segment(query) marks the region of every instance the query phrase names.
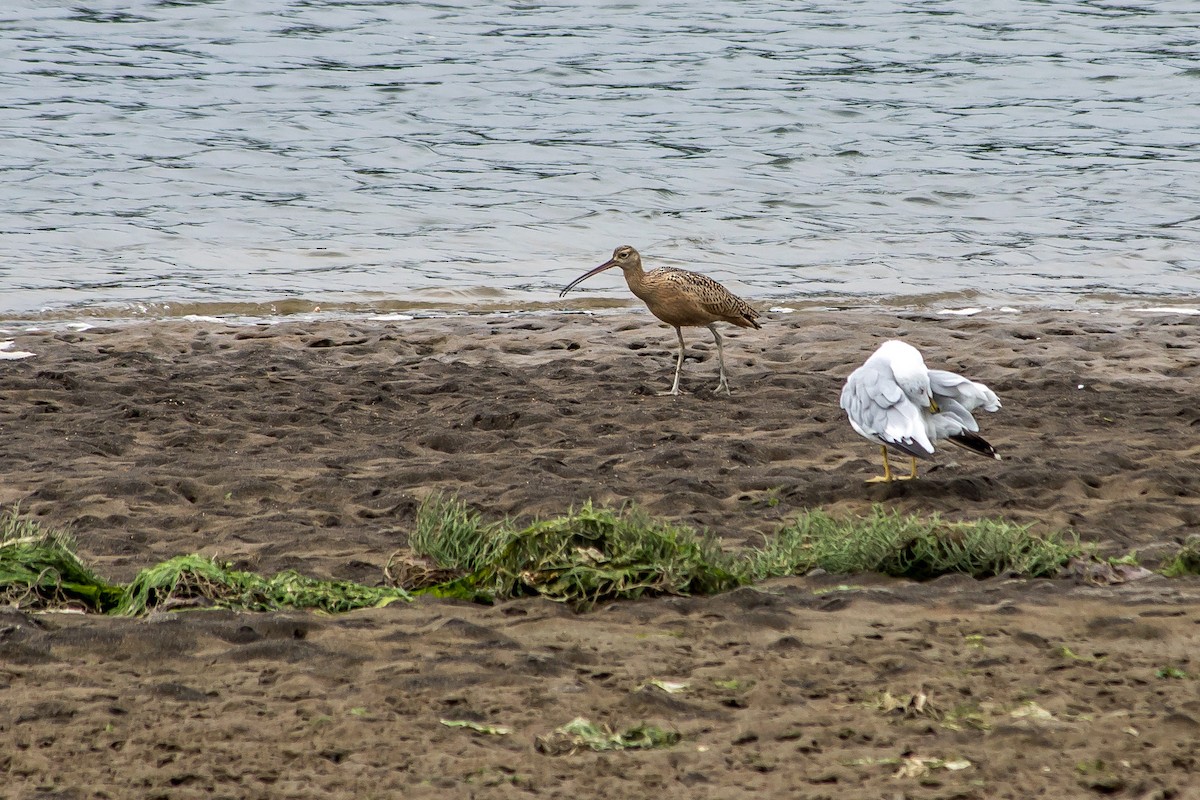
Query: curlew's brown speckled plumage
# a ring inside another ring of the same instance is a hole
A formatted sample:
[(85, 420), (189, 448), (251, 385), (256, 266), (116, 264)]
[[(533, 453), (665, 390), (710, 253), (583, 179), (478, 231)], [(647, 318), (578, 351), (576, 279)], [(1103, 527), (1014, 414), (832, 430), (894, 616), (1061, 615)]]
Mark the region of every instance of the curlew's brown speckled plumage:
[(654, 316), (675, 328), (679, 342), (679, 352), (673, 385), (668, 394), (677, 395), (684, 356), (684, 343), (681, 328), (685, 326), (706, 326), (713, 334), (718, 350), (720, 378), (717, 390), (730, 394), (724, 367), (722, 339), (714, 323), (725, 322), (741, 327), (760, 329), (757, 311), (745, 301), (730, 292), (718, 282), (704, 275), (685, 270), (665, 267), (643, 272), (639, 252), (627, 245), (615, 249), (612, 258), (573, 281), (559, 293), (563, 296), (585, 279), (613, 267), (621, 268), (628, 286), (635, 296), (643, 301)]

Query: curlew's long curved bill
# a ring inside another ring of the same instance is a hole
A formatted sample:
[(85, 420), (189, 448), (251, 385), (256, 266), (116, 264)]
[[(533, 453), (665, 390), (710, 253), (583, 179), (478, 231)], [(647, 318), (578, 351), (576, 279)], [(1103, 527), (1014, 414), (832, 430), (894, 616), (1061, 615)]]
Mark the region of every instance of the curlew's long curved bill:
[(564, 288), (560, 293), (560, 297), (564, 297), (569, 291), (588, 278), (593, 276), (603, 271), (616, 266), (616, 261), (610, 260), (596, 267), (573, 281)]

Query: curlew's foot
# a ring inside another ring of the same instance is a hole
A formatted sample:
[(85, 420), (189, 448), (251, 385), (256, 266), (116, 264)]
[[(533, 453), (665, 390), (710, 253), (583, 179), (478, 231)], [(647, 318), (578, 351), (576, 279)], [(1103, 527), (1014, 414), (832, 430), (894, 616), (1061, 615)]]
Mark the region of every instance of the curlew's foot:
[(677, 388), (672, 390), (660, 391), (655, 393), (656, 396), (677, 396), (686, 393)]

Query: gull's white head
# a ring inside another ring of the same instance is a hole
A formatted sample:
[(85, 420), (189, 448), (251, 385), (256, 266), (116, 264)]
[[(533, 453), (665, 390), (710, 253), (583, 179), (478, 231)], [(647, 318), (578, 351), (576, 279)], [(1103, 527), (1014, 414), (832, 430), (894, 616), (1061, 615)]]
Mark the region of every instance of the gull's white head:
[(908, 398), (920, 408), (937, 412), (937, 407), (932, 398), (928, 371), (921, 354), (915, 347), (898, 340), (889, 340), (879, 347), (872, 357), (884, 363), (891, 372), (896, 382)]

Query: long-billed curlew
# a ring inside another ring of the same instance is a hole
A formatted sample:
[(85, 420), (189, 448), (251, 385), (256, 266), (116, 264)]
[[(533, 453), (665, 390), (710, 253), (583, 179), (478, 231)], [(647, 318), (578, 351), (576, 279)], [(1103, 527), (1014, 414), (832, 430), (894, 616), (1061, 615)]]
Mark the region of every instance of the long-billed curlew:
[(712, 332), (717, 346), (719, 362), (719, 382), (716, 390), (730, 394), (725, 372), (722, 339), (714, 323), (721, 321), (745, 328), (762, 328), (756, 320), (760, 315), (746, 302), (709, 277), (686, 270), (662, 267), (644, 273), (639, 252), (629, 245), (616, 247), (611, 259), (576, 279), (562, 290), (560, 298), (584, 280), (613, 267), (621, 268), (629, 289), (644, 302), (655, 317), (675, 328), (679, 343), (679, 351), (672, 389), (662, 394), (678, 395), (685, 348), (681, 326), (705, 326)]
[(917, 457), (928, 458), (934, 453), (934, 441), (945, 439), (981, 455), (1001, 459), (993, 447), (977, 433), (979, 427), (971, 412), (981, 407), (990, 413), (1002, 406), (995, 393), (986, 386), (948, 371), (927, 369), (919, 350), (899, 340), (889, 340), (879, 347), (864, 364), (851, 373), (842, 391), (840, 405), (847, 412), (851, 426), (862, 436), (881, 445), (885, 473), (867, 482), (892, 481), (893, 477), (888, 462), (888, 447), (909, 455), (912, 463), (910, 476), (899, 476), (900, 480), (917, 478)]

